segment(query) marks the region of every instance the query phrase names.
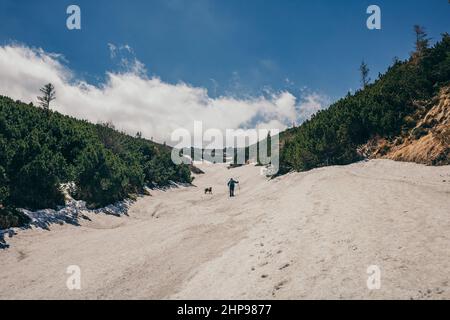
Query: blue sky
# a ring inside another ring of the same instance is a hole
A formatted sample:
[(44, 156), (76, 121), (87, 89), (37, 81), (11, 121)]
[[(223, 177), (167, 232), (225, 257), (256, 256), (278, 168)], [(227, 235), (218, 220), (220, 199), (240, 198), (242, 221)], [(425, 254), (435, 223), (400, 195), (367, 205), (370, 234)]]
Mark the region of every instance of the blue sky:
[[(386, 70), (395, 57), (406, 59), (414, 46), (413, 24), (424, 25), (435, 42), (443, 32), (450, 32), (450, 5), (447, 0), (380, 0), (312, 1), (288, 0), (119, 0), (74, 1), (55, 0), (0, 0), (0, 94), (24, 101), (36, 103), (40, 88), (49, 81), (55, 85), (57, 93), (52, 109), (64, 114), (96, 122), (111, 121), (120, 129), (134, 135), (139, 130), (145, 137), (172, 144), (173, 133), (185, 128), (192, 136), (196, 122), (201, 121), (205, 130), (214, 129), (221, 131), (244, 129), (282, 130), (301, 123), (360, 85), (358, 68), (363, 58), (371, 70), (371, 79)], [(66, 28), (67, 6), (76, 4), (81, 8), (82, 30), (71, 31)], [(366, 26), (368, 5), (381, 6), (382, 30), (369, 30)], [(268, 133), (260, 133), (264, 139)]]
[[(195, 86), (207, 88), (210, 96), (225, 95), (258, 95), (266, 88), (277, 90), (288, 89), (295, 94), (302, 87), (328, 95), (333, 100), (343, 96), (349, 90), (359, 87), (358, 66), (362, 59), (366, 60), (372, 72), (372, 78), (385, 70), (395, 56), (406, 58), (413, 47), (412, 24), (425, 25), (432, 39), (439, 39), (441, 32), (450, 31), (450, 5), (447, 0), (372, 1), (350, 0), (345, 1), (253, 0), (136, 0), (56, 1), (50, 0), (30, 1), (0, 0), (0, 42), (17, 41), (31, 47), (42, 47), (45, 51), (64, 54), (69, 67), (88, 82), (95, 83), (103, 79), (106, 71), (117, 68), (118, 60), (111, 59), (107, 44), (130, 45), (136, 56), (147, 68), (149, 75), (156, 75), (170, 83), (185, 82)], [(70, 31), (65, 28), (66, 9), (69, 4), (78, 4), (82, 11), (82, 31)], [(366, 28), (366, 8), (371, 4), (378, 4), (382, 10), (382, 31), (371, 31)]]

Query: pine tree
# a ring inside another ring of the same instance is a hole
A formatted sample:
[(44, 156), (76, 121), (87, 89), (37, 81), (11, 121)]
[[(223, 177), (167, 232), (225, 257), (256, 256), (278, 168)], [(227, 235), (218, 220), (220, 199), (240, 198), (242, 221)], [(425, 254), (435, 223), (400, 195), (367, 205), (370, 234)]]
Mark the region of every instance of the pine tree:
[(367, 65), (363, 60), (362, 62), (359, 69), (361, 74), (361, 82), (363, 86), (363, 88), (366, 88), (370, 81), (369, 74), (370, 70)]
[(39, 104), (46, 110), (48, 111), (50, 108), (50, 103), (54, 100), (56, 99), (56, 94), (55, 87), (50, 83), (41, 88), (40, 91), (42, 92), (43, 96), (39, 96), (37, 99), (39, 100)]
[(423, 27), (419, 25), (415, 25), (414, 27), (414, 31), (416, 36), (416, 40), (415, 45), (416, 49), (415, 54), (420, 57), (424, 55), (425, 50), (429, 47), (429, 43), (430, 39), (429, 39), (424, 27)]

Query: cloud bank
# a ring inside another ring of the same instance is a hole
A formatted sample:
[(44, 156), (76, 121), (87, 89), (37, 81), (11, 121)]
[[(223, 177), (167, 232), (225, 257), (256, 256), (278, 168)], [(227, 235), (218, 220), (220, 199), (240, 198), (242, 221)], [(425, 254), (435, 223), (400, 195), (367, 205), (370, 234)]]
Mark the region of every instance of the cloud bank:
[[(283, 91), (250, 98), (237, 98), (230, 96), (211, 98), (206, 89), (183, 83), (173, 84), (167, 83), (156, 77), (148, 78), (145, 67), (138, 59), (122, 61), (126, 68), (119, 72), (107, 72), (105, 82), (99, 85), (93, 85), (76, 78), (73, 71), (66, 67), (61, 55), (54, 54), (20, 45), (8, 45), (0, 47), (0, 94), (16, 99), (37, 104), (37, 97), (42, 86), (50, 82), (55, 86), (58, 97), (51, 108), (61, 113), (81, 119), (86, 119), (94, 123), (112, 121), (120, 129), (132, 135), (139, 131), (147, 138), (152, 138), (156, 141), (170, 143), (171, 132), (179, 128), (186, 128), (192, 132), (194, 121), (202, 121), (205, 129), (216, 128), (221, 130), (259, 128), (283, 130), (295, 123), (300, 123), (329, 104), (329, 99), (316, 93), (310, 93), (299, 100), (288, 91)], [(110, 44), (111, 55), (117, 54), (117, 47)]]

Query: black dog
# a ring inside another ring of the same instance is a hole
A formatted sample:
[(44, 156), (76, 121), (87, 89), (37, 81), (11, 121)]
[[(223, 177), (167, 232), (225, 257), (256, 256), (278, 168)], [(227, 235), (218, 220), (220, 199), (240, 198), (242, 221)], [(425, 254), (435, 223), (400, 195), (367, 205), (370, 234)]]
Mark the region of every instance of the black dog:
[(212, 187), (207, 188), (205, 190), (205, 194), (213, 194), (213, 190)]

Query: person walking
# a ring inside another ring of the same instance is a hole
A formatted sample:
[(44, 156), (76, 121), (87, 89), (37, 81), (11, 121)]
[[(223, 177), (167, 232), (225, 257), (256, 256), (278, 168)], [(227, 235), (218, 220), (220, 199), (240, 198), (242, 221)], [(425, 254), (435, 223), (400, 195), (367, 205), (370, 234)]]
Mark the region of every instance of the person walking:
[(237, 181), (232, 178), (231, 178), (228, 183), (228, 185), (230, 193), (230, 197), (234, 197), (235, 196), (234, 192), (236, 184), (239, 184), (239, 181)]

